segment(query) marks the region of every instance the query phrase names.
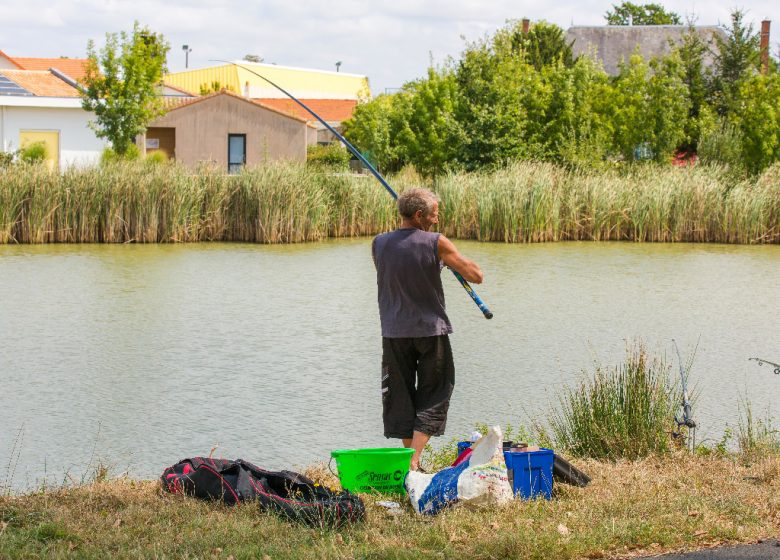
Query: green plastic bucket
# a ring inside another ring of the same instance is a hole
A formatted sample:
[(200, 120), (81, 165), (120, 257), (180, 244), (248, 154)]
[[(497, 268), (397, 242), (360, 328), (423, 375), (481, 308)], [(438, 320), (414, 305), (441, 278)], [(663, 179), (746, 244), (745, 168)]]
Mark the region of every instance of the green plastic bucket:
[(401, 494), (405, 493), (403, 484), (410, 467), (413, 448), (368, 448), (367, 449), (335, 450), (331, 452), (331, 457), (335, 459), (339, 477), (342, 487), (350, 491), (363, 493), (374, 491), (387, 494)]

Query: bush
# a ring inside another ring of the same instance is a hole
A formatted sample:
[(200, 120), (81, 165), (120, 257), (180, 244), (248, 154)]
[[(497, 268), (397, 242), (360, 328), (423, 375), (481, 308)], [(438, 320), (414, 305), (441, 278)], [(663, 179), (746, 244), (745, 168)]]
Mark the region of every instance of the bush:
[(702, 132), (698, 146), (698, 155), (701, 162), (706, 164), (727, 166), (731, 171), (740, 172), (744, 171), (744, 166), (742, 154), (742, 145), (743, 141), (742, 134), (739, 128), (722, 118), (718, 123)]
[(641, 342), (627, 348), (626, 361), (619, 366), (608, 368), (597, 368), (592, 378), (584, 380), (576, 389), (566, 389), (561, 398), (560, 411), (553, 414), (550, 423), (556, 444), (577, 456), (616, 460), (620, 458), (637, 459), (655, 453), (663, 453), (670, 450), (671, 444), (669, 431), (674, 424), (674, 416), (677, 405), (682, 400), (680, 389), (669, 380), (669, 367), (662, 358), (650, 358)]
[(44, 161), (49, 153), (45, 142), (39, 141), (30, 144), (20, 149), (20, 156), (21, 160), (27, 163), (36, 163)]
[(102, 152), (100, 162), (103, 165), (114, 163), (121, 161), (130, 161), (140, 159), (140, 151), (136, 144), (130, 144), (124, 156), (121, 156), (110, 147), (106, 147)]
[(157, 165), (167, 163), (169, 159), (166, 153), (162, 151), (156, 151), (149, 153), (145, 156), (144, 161), (148, 164)]
[(307, 149), (307, 162), (313, 165), (318, 166), (325, 167), (330, 169), (347, 171), (351, 157), (350, 153), (338, 143), (332, 143), (327, 145), (310, 145)]

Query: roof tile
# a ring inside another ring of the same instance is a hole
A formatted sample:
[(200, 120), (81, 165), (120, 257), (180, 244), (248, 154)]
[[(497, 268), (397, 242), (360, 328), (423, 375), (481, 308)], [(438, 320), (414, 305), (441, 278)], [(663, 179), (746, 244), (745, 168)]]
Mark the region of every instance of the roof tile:
[[(357, 104), (357, 100), (325, 99), (301, 99), (300, 101), (310, 108), (327, 122), (341, 122), (352, 117), (353, 111)], [(316, 120), (304, 109), (290, 99), (276, 98), (258, 98), (253, 100), (264, 105), (309, 121)]]
[(51, 68), (55, 68), (75, 80), (80, 80), (85, 76), (88, 59), (54, 58), (8, 57), (24, 70), (48, 70)]
[(24, 89), (36, 96), (45, 97), (79, 97), (78, 90), (52, 74), (48, 71), (14, 70), (1, 69), (0, 73)]

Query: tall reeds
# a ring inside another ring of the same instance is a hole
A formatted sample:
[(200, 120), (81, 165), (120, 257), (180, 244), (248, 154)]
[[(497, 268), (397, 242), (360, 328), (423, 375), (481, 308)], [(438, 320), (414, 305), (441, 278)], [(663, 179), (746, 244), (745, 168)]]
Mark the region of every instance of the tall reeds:
[(560, 396), (560, 408), (550, 417), (550, 427), (557, 445), (577, 456), (604, 459), (634, 459), (668, 451), (671, 445), (670, 433), (674, 425), (674, 414), (682, 399), (680, 389), (671, 379), (669, 369), (663, 358), (650, 358), (641, 342), (628, 347), (625, 361), (616, 367), (598, 368), (592, 376), (583, 380), (577, 387), (565, 389)]
[[(176, 165), (135, 162), (54, 173), (39, 165), (16, 165), (0, 169), (0, 243), (93, 242), (175, 242), (221, 240), (284, 243), (375, 234), (393, 228), (399, 222), (392, 199), (371, 176), (331, 175), (303, 165), (276, 162), (231, 176), (207, 167), (194, 172)], [(620, 171), (572, 171), (550, 164), (525, 162), (491, 172), (455, 173), (440, 177), (431, 186), (442, 198), (440, 231), (453, 238), (511, 242), (540, 242), (564, 240), (620, 240), (673, 242), (780, 243), (780, 165), (776, 165), (754, 180), (736, 180), (725, 171), (705, 166), (687, 168), (647, 165)], [(389, 178), (399, 191), (424, 182), (412, 172)]]

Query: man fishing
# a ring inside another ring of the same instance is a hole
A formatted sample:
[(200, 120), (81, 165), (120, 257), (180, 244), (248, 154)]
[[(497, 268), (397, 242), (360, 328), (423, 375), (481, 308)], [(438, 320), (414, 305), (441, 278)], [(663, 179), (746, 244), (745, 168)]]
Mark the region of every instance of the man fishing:
[(382, 373), (381, 378), (384, 432), (385, 438), (401, 438), (405, 447), (415, 449), (411, 461), (411, 470), (418, 470), (421, 453), (430, 438), (444, 434), (449, 403), (454, 386), (454, 364), (448, 335), (453, 332), (446, 311), (440, 272), (445, 265), (459, 273), (466, 281), (480, 284), (484, 275), (477, 264), (462, 256), (451, 241), (441, 234), (429, 231), (438, 221), (438, 197), (428, 189), (414, 188), (403, 193), (396, 202), (403, 222), (397, 230), (376, 236), (372, 244), (372, 255), (377, 272), (378, 300), (383, 341)]

